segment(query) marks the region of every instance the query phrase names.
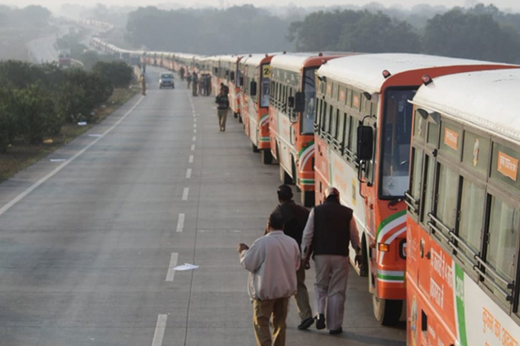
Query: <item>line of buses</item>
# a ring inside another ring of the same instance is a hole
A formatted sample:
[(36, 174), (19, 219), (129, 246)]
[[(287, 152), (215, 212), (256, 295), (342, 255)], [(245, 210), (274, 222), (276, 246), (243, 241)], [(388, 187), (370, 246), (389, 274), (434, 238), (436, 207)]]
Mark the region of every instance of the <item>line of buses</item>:
[[(260, 153), (263, 163), (279, 162), (282, 183), (294, 183), (301, 192), (303, 205), (310, 206), (323, 201), (323, 193), (328, 186), (335, 186), (340, 191), (342, 202), (352, 208), (361, 234), (364, 264), (357, 272), (368, 277), (368, 289), (373, 295), (373, 314), (382, 325), (393, 325), (406, 316), (408, 345), (498, 345), (517, 346), (520, 342), (520, 180), (518, 174), (520, 155), (520, 66), (479, 61), (413, 54), (283, 53), (203, 57), (196, 55), (139, 51), (142, 63), (177, 70), (181, 67), (211, 73), (214, 93), (222, 82), (229, 87), (232, 111), (242, 121), (253, 150)], [(107, 51), (100, 43), (94, 43), (97, 48)]]

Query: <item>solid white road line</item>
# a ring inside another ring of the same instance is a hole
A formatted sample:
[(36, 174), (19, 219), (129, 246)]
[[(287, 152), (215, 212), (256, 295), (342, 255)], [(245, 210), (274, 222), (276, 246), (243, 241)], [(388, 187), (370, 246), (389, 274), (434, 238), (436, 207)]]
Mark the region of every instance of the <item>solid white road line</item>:
[(173, 282), (175, 273), (175, 270), (172, 269), (177, 266), (178, 260), (178, 253), (172, 253), (171, 256), (170, 262), (167, 275), (165, 281), (169, 282)]
[(141, 102), (144, 98), (144, 96), (136, 102), (136, 104), (113, 125), (99, 137), (98, 137), (68, 160), (57, 167), (52, 171), (24, 191), (0, 209), (0, 216), (4, 214), (8, 210), (36, 189), (63, 169), (93, 146), (119, 125)]
[(184, 213), (180, 213), (178, 219), (177, 227), (176, 232), (183, 232), (185, 218), (185, 214)]
[(165, 332), (166, 325), (167, 319), (167, 315), (165, 314), (161, 314), (157, 316), (159, 317), (158, 318), (154, 335), (152, 343), (152, 346), (161, 346), (162, 344)]
[(184, 188), (182, 199), (184, 201), (186, 201), (188, 199), (189, 189), (190, 188)]
[(189, 179), (190, 179), (192, 174), (192, 170), (190, 167), (188, 170), (187, 168), (186, 178)]
[(189, 163), (193, 163), (194, 161), (194, 157), (195, 156), (191, 155), (189, 157)]

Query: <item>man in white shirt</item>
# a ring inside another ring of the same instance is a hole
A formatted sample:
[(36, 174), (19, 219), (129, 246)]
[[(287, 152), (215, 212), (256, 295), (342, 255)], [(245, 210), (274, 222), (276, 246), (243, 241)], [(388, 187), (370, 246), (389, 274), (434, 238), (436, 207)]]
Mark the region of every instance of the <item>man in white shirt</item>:
[[(289, 298), (297, 292), (297, 283), (296, 272), (300, 265), (300, 251), (296, 241), (283, 233), (283, 218), (280, 213), (275, 212), (270, 215), (267, 227), (268, 233), (254, 242), (250, 249), (246, 244), (239, 243), (238, 248), (241, 264), (249, 271), (248, 288), (248, 293), (253, 302), (253, 322), (257, 346), (285, 346), (286, 320)], [(272, 315), (273, 321), (273, 343), (271, 343), (271, 334), (269, 328), (269, 322)]]

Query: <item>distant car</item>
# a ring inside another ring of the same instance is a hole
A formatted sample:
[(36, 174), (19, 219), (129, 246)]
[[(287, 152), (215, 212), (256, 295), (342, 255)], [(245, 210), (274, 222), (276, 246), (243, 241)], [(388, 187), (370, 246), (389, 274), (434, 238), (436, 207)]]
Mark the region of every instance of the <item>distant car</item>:
[(171, 87), (173, 90), (174, 88), (174, 77), (173, 73), (162, 73), (159, 80), (159, 85), (160, 89), (164, 87)]

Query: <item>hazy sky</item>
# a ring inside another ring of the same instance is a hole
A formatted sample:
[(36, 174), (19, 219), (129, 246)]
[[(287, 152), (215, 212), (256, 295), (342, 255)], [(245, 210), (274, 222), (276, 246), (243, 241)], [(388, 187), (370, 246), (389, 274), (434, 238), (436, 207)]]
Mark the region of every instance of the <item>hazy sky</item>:
[(186, 6), (195, 5), (208, 5), (217, 7), (247, 4), (253, 4), (256, 6), (268, 6), (275, 3), (276, 5), (281, 6), (292, 4), (296, 4), (299, 6), (314, 6), (318, 5), (325, 6), (343, 4), (355, 4), (361, 6), (373, 2), (377, 2), (387, 7), (394, 5), (398, 5), (409, 8), (417, 4), (444, 5), (448, 7), (461, 6), (470, 6), (480, 2), (487, 5), (492, 3), (501, 10), (511, 9), (516, 12), (520, 12), (520, 0), (495, 0), (491, 1), (463, 0), (358, 0), (279, 0), (275, 1), (271, 0), (258, 0), (254, 1), (248, 0), (139, 0), (46, 0), (0, 0), (0, 4), (15, 5), (19, 7), (23, 7), (32, 4), (38, 4), (50, 8), (57, 8), (60, 4), (65, 3), (88, 5), (94, 5), (98, 3), (102, 3), (108, 6), (113, 5), (130, 5), (145, 6), (171, 2), (182, 4)]

